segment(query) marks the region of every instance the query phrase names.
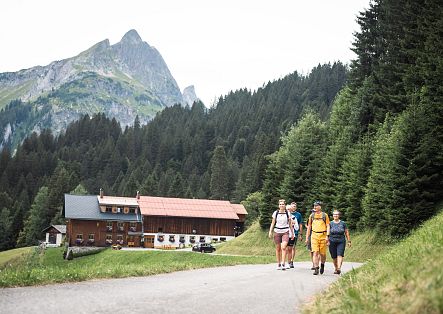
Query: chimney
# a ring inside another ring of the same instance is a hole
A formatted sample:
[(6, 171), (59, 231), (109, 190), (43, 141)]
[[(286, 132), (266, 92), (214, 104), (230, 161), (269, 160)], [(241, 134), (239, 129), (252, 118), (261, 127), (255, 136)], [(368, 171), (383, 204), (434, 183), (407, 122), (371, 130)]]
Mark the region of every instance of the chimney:
[(137, 191), (136, 196), (137, 199), (140, 199), (140, 193), (141, 192)]
[(100, 188), (100, 198), (103, 198), (104, 195), (103, 190), (104, 189)]

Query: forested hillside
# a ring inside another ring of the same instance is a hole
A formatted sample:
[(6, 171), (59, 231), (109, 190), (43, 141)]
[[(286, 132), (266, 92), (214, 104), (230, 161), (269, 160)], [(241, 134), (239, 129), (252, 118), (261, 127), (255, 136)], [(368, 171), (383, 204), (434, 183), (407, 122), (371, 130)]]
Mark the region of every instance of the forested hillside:
[[(174, 106), (166, 108), (144, 127), (140, 125), (139, 119), (135, 120), (134, 125), (123, 130), (115, 119), (110, 120), (103, 114), (84, 117), (70, 125), (63, 134), (55, 137), (47, 130), (38, 135), (34, 133), (21, 144), (13, 156), (5, 147), (0, 154), (0, 205), (2, 203), (0, 225), (0, 251), (15, 246), (32, 245), (41, 235), (41, 231), (51, 222), (63, 222), (62, 216), (63, 194), (75, 189), (77, 193), (98, 193), (101, 187), (106, 194), (134, 196), (138, 189), (143, 195), (224, 199), (240, 202), (250, 193), (260, 189), (266, 164), (265, 157), (279, 148), (281, 135), (306, 112), (314, 112), (322, 119), (328, 119), (334, 98), (345, 83), (347, 76), (347, 69), (342, 63), (318, 65), (307, 77), (296, 72), (276, 81), (270, 82), (253, 92), (244, 89), (232, 92), (218, 100), (217, 105), (208, 110), (202, 103), (196, 103), (191, 107)], [(38, 113), (17, 102), (10, 105), (8, 113), (20, 119), (27, 115)]]
[(283, 138), (281, 148), (270, 156), (261, 195), (253, 195), (260, 204), (260, 222), (263, 227), (269, 226), (272, 213), (280, 197), (299, 202), (304, 213), (310, 209), (315, 198), (322, 200), (329, 212), (334, 208), (342, 211), (346, 221), (351, 228), (373, 228), (392, 237), (401, 237), (435, 213), (435, 204), (443, 197), (443, 36), (443, 7), (440, 1), (413, 1), (373, 0), (369, 9), (359, 14), (358, 19), (361, 30), (355, 34), (353, 49), (358, 56), (352, 64), (348, 83), (334, 102), (330, 119), (326, 123), (315, 113), (307, 113)]

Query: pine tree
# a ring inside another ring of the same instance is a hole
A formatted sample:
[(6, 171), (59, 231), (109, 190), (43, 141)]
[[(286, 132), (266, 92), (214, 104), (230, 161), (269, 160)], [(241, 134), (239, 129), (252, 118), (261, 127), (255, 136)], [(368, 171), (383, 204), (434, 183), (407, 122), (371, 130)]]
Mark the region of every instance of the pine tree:
[(8, 250), (9, 249), (13, 247), (12, 230), (12, 221), (10, 213), (10, 209), (4, 208), (0, 211), (0, 251)]
[(212, 199), (227, 200), (229, 199), (230, 190), (229, 165), (223, 146), (217, 146), (214, 150), (213, 155), (211, 159), (211, 163), (210, 190)]
[(42, 238), (42, 230), (48, 226), (50, 221), (48, 218), (49, 192), (47, 187), (42, 187), (39, 191), (35, 198), (30, 210), (29, 216), (26, 220), (24, 225), (24, 229), (20, 233), (17, 242), (17, 246), (28, 246), (37, 244), (37, 241)]

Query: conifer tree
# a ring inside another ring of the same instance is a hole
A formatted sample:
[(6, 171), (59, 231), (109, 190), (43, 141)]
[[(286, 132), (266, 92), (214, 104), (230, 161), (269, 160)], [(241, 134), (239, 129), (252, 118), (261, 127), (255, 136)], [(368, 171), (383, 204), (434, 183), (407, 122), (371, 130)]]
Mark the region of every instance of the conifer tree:
[(217, 146), (214, 150), (213, 155), (211, 159), (211, 168), (210, 187), (211, 197), (212, 199), (227, 200), (229, 199), (230, 189), (230, 183), (229, 172), (230, 168), (223, 146)]

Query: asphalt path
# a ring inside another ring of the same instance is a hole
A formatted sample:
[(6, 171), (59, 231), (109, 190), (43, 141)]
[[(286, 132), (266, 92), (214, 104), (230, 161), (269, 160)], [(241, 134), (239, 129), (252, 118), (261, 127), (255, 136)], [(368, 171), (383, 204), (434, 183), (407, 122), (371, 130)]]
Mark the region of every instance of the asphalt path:
[[(5, 288), (0, 289), (0, 313), (138, 313), (210, 313), (214, 314), (235, 313), (298, 313), (302, 305), (340, 277), (333, 274), (333, 264), (326, 263), (325, 274), (316, 276), (312, 275), (311, 264), (306, 262), (294, 263), (295, 268), (284, 271), (276, 270), (276, 264), (256, 265), (245, 265), (211, 268), (177, 272), (145, 277), (134, 277), (119, 279), (94, 280), (82, 282), (31, 287)], [(342, 269), (342, 274), (361, 265), (361, 264), (344, 262)]]

